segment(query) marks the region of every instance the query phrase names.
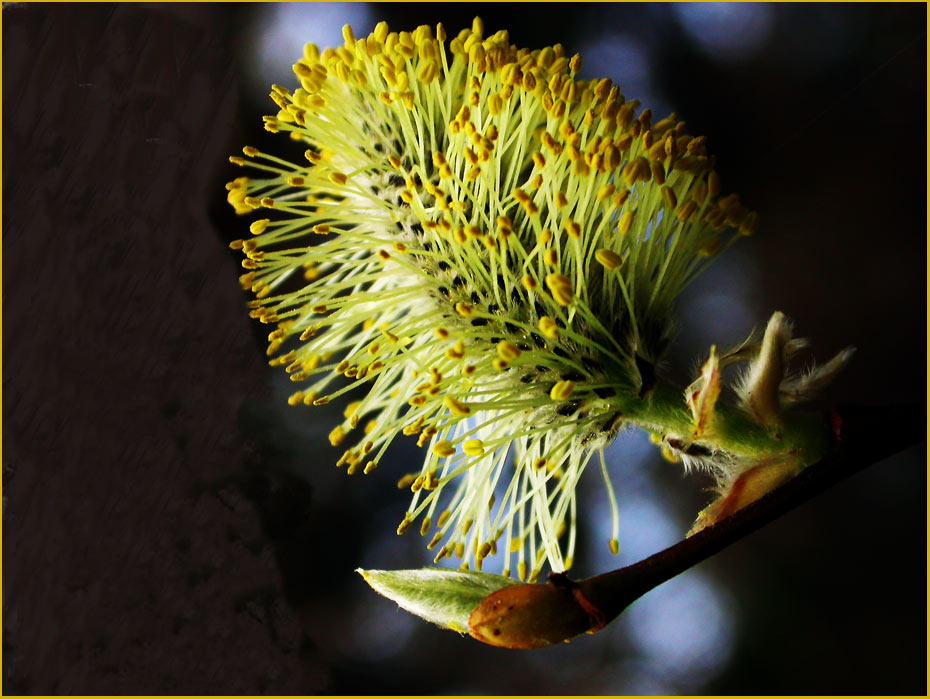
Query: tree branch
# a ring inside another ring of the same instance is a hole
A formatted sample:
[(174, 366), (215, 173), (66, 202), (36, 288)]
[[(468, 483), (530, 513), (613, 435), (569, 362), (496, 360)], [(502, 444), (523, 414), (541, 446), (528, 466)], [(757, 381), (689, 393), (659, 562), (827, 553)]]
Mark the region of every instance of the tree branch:
[[(859, 471), (900, 451), (926, 440), (926, 411), (922, 405), (881, 408), (847, 407), (832, 411), (831, 417), (838, 436), (837, 446), (828, 457), (804, 469), (798, 476), (731, 516), (633, 565), (577, 582), (569, 580), (564, 574), (550, 575), (549, 583), (542, 585), (518, 585), (502, 589), (488, 596), (475, 610), (470, 618), (471, 636), (494, 645), (515, 648), (534, 648), (565, 640), (584, 631), (593, 633), (608, 623), (640, 596), (708, 558)], [(534, 610), (533, 633), (524, 636), (519, 607), (510, 604), (511, 598), (533, 596), (533, 590), (520, 588), (536, 588), (541, 599), (545, 597), (552, 612), (547, 615), (549, 626), (545, 634), (538, 633), (539, 609)], [(585, 621), (579, 623), (579, 607)]]

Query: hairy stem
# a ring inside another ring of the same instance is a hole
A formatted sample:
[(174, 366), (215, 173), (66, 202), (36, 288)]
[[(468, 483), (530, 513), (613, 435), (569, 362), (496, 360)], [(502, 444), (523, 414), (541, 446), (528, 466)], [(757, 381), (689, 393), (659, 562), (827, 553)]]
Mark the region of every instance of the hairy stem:
[(685, 404), (684, 390), (660, 378), (651, 392), (641, 399), (632, 395), (619, 400), (618, 405), (627, 420), (654, 433), (663, 434), (673, 433), (715, 452), (720, 451), (740, 457), (756, 457), (790, 453), (804, 464), (810, 464), (820, 460), (827, 454), (833, 441), (829, 421), (822, 413), (803, 411), (788, 411), (777, 429), (766, 428), (756, 423), (742, 410), (719, 402), (716, 406), (713, 425), (701, 434), (696, 434), (693, 419)]

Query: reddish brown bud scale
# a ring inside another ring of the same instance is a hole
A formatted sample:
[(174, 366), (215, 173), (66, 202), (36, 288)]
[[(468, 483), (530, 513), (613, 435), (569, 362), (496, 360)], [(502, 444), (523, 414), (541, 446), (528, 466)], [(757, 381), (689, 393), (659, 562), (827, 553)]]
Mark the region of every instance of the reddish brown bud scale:
[(592, 625), (591, 619), (576, 599), (571, 589), (547, 583), (516, 585), (504, 588), (488, 596), (475, 608), (469, 619), (469, 633), (475, 639), (494, 646), (515, 649), (533, 649), (564, 642), (591, 629)]

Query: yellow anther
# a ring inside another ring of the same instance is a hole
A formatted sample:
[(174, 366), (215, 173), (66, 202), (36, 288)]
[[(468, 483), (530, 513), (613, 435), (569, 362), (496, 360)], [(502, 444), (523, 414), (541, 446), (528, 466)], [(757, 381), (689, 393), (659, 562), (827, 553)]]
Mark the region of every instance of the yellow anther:
[(664, 204), (669, 209), (676, 209), (678, 202), (677, 197), (673, 189), (667, 185), (662, 187), (661, 192)]
[(568, 380), (561, 380), (553, 386), (550, 392), (550, 398), (554, 401), (564, 401), (569, 397), (574, 389), (574, 383)]
[(402, 431), (405, 436), (411, 436), (418, 433), (421, 429), (424, 422), (424, 418), (425, 417), (421, 416), (412, 423), (405, 426)]
[(519, 357), (521, 353), (520, 349), (516, 345), (504, 339), (503, 341), (499, 342), (496, 347), (498, 355), (505, 360), (511, 361)]
[(459, 302), (455, 304), (455, 309), (458, 314), (464, 317), (470, 317), (473, 313), (473, 307), (469, 304), (465, 302)]
[(361, 400), (357, 400), (352, 402), (347, 405), (344, 411), (344, 417), (349, 418), (353, 416), (356, 412), (360, 406), (362, 402)]
[(484, 454), (484, 446), (482, 440), (478, 439), (468, 439), (462, 445), (462, 449), (468, 456), (479, 457)]
[(332, 430), (329, 435), (329, 441), (332, 446), (337, 446), (343, 442), (346, 436), (346, 431), (340, 426), (338, 426)]
[(463, 358), (465, 349), (464, 342), (460, 340), (461, 341), (457, 341), (453, 347), (447, 349), (445, 353), (448, 358), (456, 360)]
[(420, 532), (421, 536), (425, 536), (429, 530), (431, 525), (430, 518), (426, 517), (421, 523)]
[(471, 413), (471, 408), (467, 405), (450, 396), (446, 396), (443, 400), (443, 405), (454, 415), (464, 416)]
[(434, 328), (434, 333), (438, 339), (442, 340), (448, 338), (449, 334), (447, 329), (440, 327)]
[(618, 224), (618, 233), (622, 236), (627, 234), (631, 229), (634, 217), (635, 211), (631, 210), (627, 210), (622, 214)]
[(659, 162), (652, 162), (650, 166), (652, 178), (658, 185), (664, 185), (666, 178), (665, 169)]
[(677, 208), (675, 214), (680, 221), (685, 222), (691, 217), (697, 208), (697, 204), (693, 201), (688, 201)]
[(329, 174), (329, 180), (333, 183), (340, 186), (344, 186), (347, 182), (347, 178), (345, 174), (338, 172), (333, 172)]
[(427, 60), (421, 64), (417, 71), (417, 77), (418, 81), (425, 85), (431, 84), (439, 74), (439, 68), (435, 61), (431, 60)]
[(447, 440), (440, 440), (432, 445), (431, 450), (434, 455), (441, 458), (448, 457), (455, 453), (455, 447)]
[(614, 194), (615, 190), (615, 186), (612, 184), (602, 185), (597, 191), (596, 196), (597, 201), (602, 202), (610, 197)]
[(708, 186), (706, 182), (702, 180), (694, 181), (688, 197), (699, 204), (703, 204), (708, 194)]
[(568, 204), (568, 200), (565, 194), (561, 191), (556, 193), (554, 199), (556, 208), (561, 209), (565, 208)]
[(491, 115), (494, 116), (498, 115), (503, 109), (503, 101), (500, 96), (501, 95), (495, 93), (490, 96), (487, 103), (488, 109)]
[(573, 293), (572, 285), (569, 279), (559, 274), (548, 274), (545, 280), (547, 287), (555, 300), (559, 305), (566, 306), (572, 305)]
[(576, 74), (580, 72), (581, 66), (581, 57), (579, 54), (575, 54), (569, 61), (569, 68), (572, 74)]
[(538, 286), (536, 281), (533, 277), (528, 274), (524, 274), (521, 279), (521, 284), (525, 290), (530, 292), (535, 290)]
[(581, 237), (581, 228), (578, 223), (571, 219), (566, 219), (563, 224), (564, 228), (566, 232), (570, 237), (577, 238)]
[(401, 535), (409, 528), (412, 523), (412, 519), (410, 519), (410, 513), (406, 513), (404, 520), (400, 524), (397, 529), (397, 534)]
[(489, 542), (485, 542), (478, 547), (476, 554), (477, 559), (481, 560), (487, 557), (491, 551), (492, 546)]
[(250, 232), (254, 235), (259, 235), (263, 233), (266, 229), (271, 220), (267, 219), (260, 219), (255, 221), (250, 224)]
[(603, 249), (596, 250), (595, 257), (598, 262), (608, 270), (612, 271), (618, 268), (622, 263), (622, 257), (610, 250), (601, 248)]
[(556, 250), (552, 248), (546, 250), (543, 256), (543, 260), (545, 265), (552, 267), (558, 267), (558, 254)]
[(298, 391), (290, 396), (287, 401), (289, 405), (294, 406), (303, 401), (305, 395), (303, 391)]
[(383, 44), (389, 33), (389, 28), (386, 22), (381, 21), (377, 23), (372, 34), (377, 41), (381, 44)]
[(558, 327), (554, 320), (548, 316), (543, 316), (539, 319), (538, 326), (540, 331), (544, 337), (551, 340), (555, 340), (559, 337)]
[(514, 188), (512, 191), (512, 195), (519, 203), (523, 204), (531, 201), (530, 196), (520, 188)]

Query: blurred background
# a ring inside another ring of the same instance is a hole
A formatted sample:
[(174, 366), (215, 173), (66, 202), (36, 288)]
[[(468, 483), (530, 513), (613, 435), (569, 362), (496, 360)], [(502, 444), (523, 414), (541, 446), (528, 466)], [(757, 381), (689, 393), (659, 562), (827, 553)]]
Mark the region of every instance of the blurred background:
[[(245, 227), (225, 204), (224, 182), (241, 174), (225, 160), (247, 143), (274, 151), (282, 141), (262, 130), (269, 84), (293, 85), (290, 67), (307, 41), (338, 46), (345, 22), (363, 36), (384, 18), (395, 31), (443, 21), (452, 34), (480, 14), (489, 33), (505, 27), (516, 45), (534, 48), (558, 42), (583, 56), (583, 77), (609, 77), (660, 117), (674, 111), (707, 139), (725, 186), (761, 215), (759, 233), (736, 246), (682, 296), (680, 334), (670, 372), (683, 382), (709, 345), (738, 342), (776, 310), (788, 313), (821, 362), (851, 343), (859, 351), (828, 397), (835, 402), (926, 405), (926, 7), (920, 4), (463, 4), (3, 5), (3, 690), (10, 693), (595, 694), (919, 694), (926, 691), (926, 444), (872, 467), (644, 597), (601, 634), (533, 653), (496, 650), (418, 621), (367, 588), (353, 568), (410, 568), (431, 562), (418, 535), (393, 533), (408, 500), (393, 484), (420, 456), (404, 441), (374, 475), (348, 478), (325, 438), (341, 405), (309, 410), (286, 407), (291, 383), (265, 363), (265, 326), (249, 320), (238, 284), (239, 258), (226, 247)], [(621, 551), (615, 558), (607, 550), (609, 513), (597, 472), (582, 478), (582, 553), (572, 573), (580, 578), (631, 563), (678, 541), (708, 498), (706, 481), (662, 460), (642, 433), (628, 432), (611, 449), (610, 466), (621, 509)]]

